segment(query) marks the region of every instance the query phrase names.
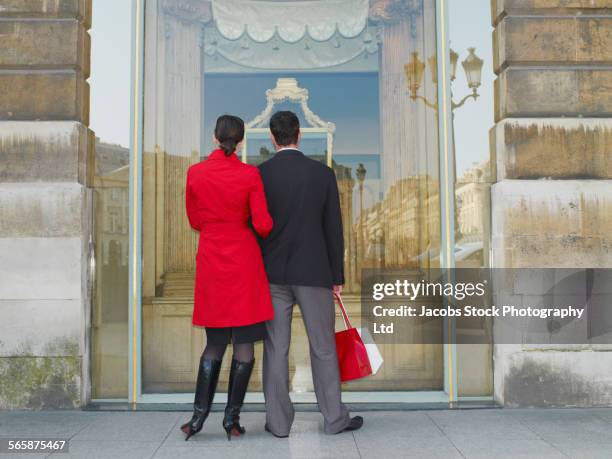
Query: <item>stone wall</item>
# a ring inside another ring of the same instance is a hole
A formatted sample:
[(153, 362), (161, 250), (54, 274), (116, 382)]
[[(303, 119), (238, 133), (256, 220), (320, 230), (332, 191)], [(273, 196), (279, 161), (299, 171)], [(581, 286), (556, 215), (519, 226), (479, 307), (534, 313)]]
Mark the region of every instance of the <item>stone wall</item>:
[(89, 307), (89, 240), (91, 220), (91, 169), (94, 138), (88, 127), (89, 105), (89, 78), (91, 0), (0, 0), (0, 198), (0, 359), (0, 409), (71, 408), (81, 406), (88, 397), (89, 378), (88, 359)]
[[(492, 189), (492, 267), (612, 267), (612, 72), (608, 69), (612, 62), (612, 2), (608, 0), (492, 0), (495, 69), (498, 76), (495, 86), (495, 108), (496, 124), (491, 132), (496, 179)], [(584, 346), (534, 346), (497, 344), (494, 350), (495, 400), (508, 406), (612, 406), (612, 347), (593, 344)]]

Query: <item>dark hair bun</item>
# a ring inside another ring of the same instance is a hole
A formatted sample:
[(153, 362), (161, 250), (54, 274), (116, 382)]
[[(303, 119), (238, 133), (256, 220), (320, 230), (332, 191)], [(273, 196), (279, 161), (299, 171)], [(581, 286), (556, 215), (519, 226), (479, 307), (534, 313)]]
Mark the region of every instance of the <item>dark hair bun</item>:
[(238, 144), (243, 140), (245, 131), (244, 122), (241, 118), (230, 115), (222, 115), (217, 120), (215, 130), (215, 137), (220, 143), (219, 147), (223, 150), (226, 156), (230, 156), (235, 151)]

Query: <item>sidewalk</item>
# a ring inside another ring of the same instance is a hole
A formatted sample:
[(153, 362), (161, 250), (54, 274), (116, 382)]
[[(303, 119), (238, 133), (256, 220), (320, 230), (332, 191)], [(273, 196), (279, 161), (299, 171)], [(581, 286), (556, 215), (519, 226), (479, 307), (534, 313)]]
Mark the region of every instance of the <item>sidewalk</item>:
[[(277, 439), (264, 432), (264, 413), (244, 413), (243, 420), (248, 432), (245, 437), (228, 442), (221, 428), (221, 413), (212, 413), (202, 432), (186, 442), (178, 426), (191, 416), (186, 412), (92, 412), (76, 411), (42, 412), (0, 412), (0, 438), (55, 437), (70, 440), (69, 454), (54, 454), (53, 457), (102, 458), (244, 458), (294, 457), (309, 458), (329, 457), (354, 458), (518, 458), (612, 458), (612, 413), (612, 409), (522, 409), (518, 410), (506, 409), (381, 412), (364, 412), (365, 424), (361, 431), (326, 437), (321, 431), (321, 418), (318, 413), (298, 412), (291, 436), (287, 439)], [(50, 457), (46, 454), (0, 454), (0, 457), (17, 458)]]

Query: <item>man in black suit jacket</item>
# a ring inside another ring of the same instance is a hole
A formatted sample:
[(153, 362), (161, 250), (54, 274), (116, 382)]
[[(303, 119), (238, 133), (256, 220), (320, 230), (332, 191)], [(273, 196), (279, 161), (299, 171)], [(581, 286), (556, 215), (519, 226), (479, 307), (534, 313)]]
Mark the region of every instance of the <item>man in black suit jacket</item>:
[(260, 241), (274, 305), (275, 318), (267, 323), (268, 335), (264, 343), (263, 382), (266, 405), (266, 430), (279, 437), (288, 437), (294, 417), (294, 409), (289, 396), (288, 359), (293, 306), (297, 303), (300, 307), (309, 341), (314, 386), (318, 404), (324, 419), (324, 431), (330, 434), (359, 429), (364, 421), (358, 416), (351, 418), (347, 409), (341, 400), (341, 389), (335, 343), (335, 312), (333, 292), (340, 293), (344, 282), (344, 245), (338, 188), (333, 170), (321, 163), (305, 156), (298, 148), (300, 133), (298, 118), (293, 112), (281, 111), (273, 115), (270, 121), (271, 136), (277, 153), (259, 167), (274, 227), (267, 239)]

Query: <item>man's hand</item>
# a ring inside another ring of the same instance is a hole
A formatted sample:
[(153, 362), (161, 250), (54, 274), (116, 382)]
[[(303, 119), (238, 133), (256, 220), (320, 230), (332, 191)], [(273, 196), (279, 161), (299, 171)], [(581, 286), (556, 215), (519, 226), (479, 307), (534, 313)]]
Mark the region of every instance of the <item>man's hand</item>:
[(334, 294), (337, 295), (341, 295), (343, 288), (343, 286), (341, 285), (333, 285), (332, 289)]

